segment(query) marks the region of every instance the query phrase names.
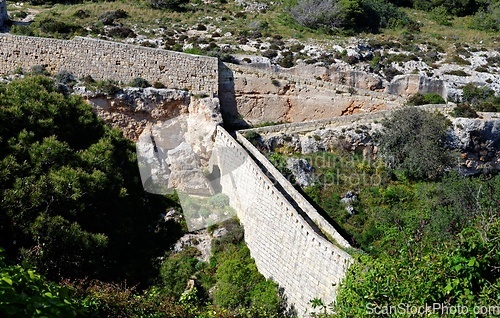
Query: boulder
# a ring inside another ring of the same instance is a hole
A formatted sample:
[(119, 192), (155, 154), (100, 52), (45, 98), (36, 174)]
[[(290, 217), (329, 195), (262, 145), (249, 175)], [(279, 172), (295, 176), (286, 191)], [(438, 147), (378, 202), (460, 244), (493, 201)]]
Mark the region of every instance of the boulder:
[(423, 94), (430, 93), (435, 93), (439, 95), (446, 100), (448, 95), (447, 91), (446, 86), (443, 80), (437, 80), (431, 79), (427, 77), (416, 74), (408, 74), (406, 75), (400, 75), (396, 76), (386, 88), (386, 92), (390, 94), (401, 95), (399, 96), (407, 97), (419, 93)]
[(296, 183), (300, 185), (301, 187), (305, 187), (314, 185), (313, 179), (313, 175), (314, 169), (306, 159), (287, 158), (287, 167), (291, 172), (294, 178)]

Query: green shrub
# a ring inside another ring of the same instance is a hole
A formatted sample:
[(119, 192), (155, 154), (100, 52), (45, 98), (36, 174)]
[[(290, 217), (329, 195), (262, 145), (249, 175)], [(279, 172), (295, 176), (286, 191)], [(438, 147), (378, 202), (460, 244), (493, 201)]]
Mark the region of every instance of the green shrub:
[(136, 35), (133, 31), (133, 30), (128, 27), (122, 26), (111, 27), (107, 32), (108, 36), (109, 36), (122, 39), (127, 38), (134, 38), (137, 36)]
[(74, 86), (72, 85), (76, 84), (76, 80), (74, 76), (71, 72), (67, 71), (60, 71), (60, 72), (56, 74), (55, 79), (56, 83), (58, 83), (69, 86)]
[(64, 22), (51, 17), (49, 17), (34, 22), (32, 27), (46, 34), (56, 37), (60, 35), (65, 38), (67, 38), (72, 35), (76, 34), (83, 35), (85, 34), (85, 30), (80, 26)]
[(292, 52), (290, 51), (284, 51), (286, 52), (282, 52), (282, 55), (279, 59), (278, 57), (277, 63), (282, 67), (286, 68), (290, 68), (294, 66), (295, 65), (294, 61), (294, 57)]
[(194, 247), (189, 247), (180, 252), (169, 255), (161, 265), (160, 270), (160, 276), (165, 295), (176, 297), (174, 298), (179, 298), (186, 288), (187, 282), (196, 271), (196, 266), (199, 261), (196, 257), (200, 252)]
[(500, 111), (500, 96), (496, 96), (494, 90), (487, 87), (480, 87), (475, 85), (471, 83), (469, 83), (464, 86), (463, 91), (463, 101), (471, 105), (475, 110), (480, 111), (493, 112)]
[(189, 0), (148, 0), (149, 4), (152, 8), (159, 9), (166, 9), (175, 11), (179, 11), (183, 10), (184, 6), (189, 3)]
[(121, 9), (116, 10), (104, 12), (99, 16), (99, 20), (105, 25), (113, 25), (115, 21), (115, 20), (119, 19), (126, 18), (129, 16), (127, 12)]
[(465, 77), (466, 77), (471, 75), (462, 70), (452, 70), (450, 71), (446, 71), (444, 74), (456, 76)]
[(407, 104), (410, 105), (414, 106), (430, 104), (444, 104), (446, 103), (444, 99), (438, 94), (434, 93), (430, 93), (422, 94), (418, 93), (409, 97)]
[(439, 25), (450, 26), (452, 25), (451, 21), (452, 17), (449, 14), (447, 8), (441, 5), (434, 8), (430, 11), (430, 19), (438, 23)]
[(107, 95), (112, 95), (118, 92), (120, 89), (119, 85), (117, 81), (108, 79), (109, 80), (104, 80), (98, 81), (95, 83), (96, 87), (96, 89), (103, 93)]
[(219, 193), (212, 196), (208, 199), (208, 204), (213, 207), (216, 208), (223, 208), (228, 206), (229, 204), (229, 197), (226, 195), (222, 193)]
[(443, 171), (450, 166), (452, 159), (450, 152), (445, 148), (446, 132), (450, 123), (444, 116), (438, 113), (431, 113), (415, 107), (406, 107), (394, 112), (391, 117), (383, 122), (383, 129), (375, 137), (380, 147), (381, 152), (386, 163), (393, 169), (401, 169), (405, 175), (413, 179), (434, 179), (440, 176)]
[(151, 84), (146, 80), (142, 78), (138, 77), (139, 78), (134, 78), (129, 84), (129, 86), (134, 87), (144, 88), (151, 87)]
[(383, 73), (384, 71), (385, 78), (386, 76), (387, 81), (391, 82), (394, 78), (394, 77), (398, 75), (402, 75), (403, 73), (395, 68), (391, 66), (384, 68)]
[(10, 317), (76, 317), (85, 313), (84, 309), (73, 299), (70, 296), (70, 290), (47, 281), (44, 277), (32, 269), (28, 269), (21, 266), (12, 265), (8, 265), (5, 260), (3, 248), (0, 248), (0, 315)]
[(161, 89), (165, 88), (165, 85), (163, 83), (159, 82), (155, 82), (153, 85), (153, 87), (157, 89)]
[(457, 54), (453, 54), (449, 59), (450, 62), (459, 65), (471, 65), (471, 62), (467, 60), (466, 60), (458, 55)]
[(49, 75), (49, 73), (44, 65), (36, 65), (32, 67), (31, 68), (30, 74), (33, 75)]
[(29, 14), (24, 11), (16, 11), (9, 14), (9, 15), (11, 19), (23, 19), (27, 17), (28, 15)]
[(291, 16), (301, 25), (309, 28), (329, 31), (340, 30), (365, 30), (378, 33), (381, 28), (389, 27), (393, 28), (398, 27), (409, 26), (412, 22), (405, 13), (389, 2), (378, 0), (299, 0), (296, 5), (289, 9)]
[(262, 51), (262, 56), (270, 59), (275, 58), (278, 54), (279, 53), (275, 50), (270, 49), (268, 50), (267, 50), (263, 52)]
[(480, 10), (475, 14), (469, 27), (475, 29), (487, 31), (496, 32), (500, 30), (500, 1), (491, 1), (488, 7), (485, 9)]
[(380, 0), (362, 0), (362, 7), (363, 10), (361, 19), (357, 23), (357, 28), (364, 29), (377, 33), (383, 28), (400, 28), (414, 24), (414, 23), (408, 16), (408, 15), (398, 8), (392, 3)]
[(214, 289), (213, 296), (214, 305), (235, 310), (249, 307), (254, 317), (272, 317), (278, 315), (280, 302), (278, 296), (278, 289), (276, 284), (265, 279), (258, 271), (254, 262), (250, 257), (250, 252), (245, 246), (240, 248), (227, 250), (224, 254), (224, 258), (221, 264), (217, 267), (216, 276), (217, 282)]
[(452, 113), (454, 117), (474, 118), (478, 118), (479, 117), (475, 110), (468, 104), (466, 103), (463, 103), (459, 104), (453, 109), (453, 113)]

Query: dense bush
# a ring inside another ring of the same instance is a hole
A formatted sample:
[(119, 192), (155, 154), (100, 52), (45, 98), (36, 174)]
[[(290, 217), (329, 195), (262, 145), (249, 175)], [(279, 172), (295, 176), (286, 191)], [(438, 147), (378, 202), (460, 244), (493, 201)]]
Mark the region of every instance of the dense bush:
[(363, 0), (362, 2), (363, 16), (361, 20), (357, 22), (358, 28), (365, 29), (375, 33), (379, 32), (381, 28), (401, 28), (415, 23), (401, 10), (391, 3), (381, 0)]
[[(258, 271), (248, 249), (244, 244), (243, 239), (244, 235), (242, 226), (235, 220), (231, 219), (220, 224), (218, 228), (224, 228), (226, 233), (212, 240), (212, 256), (209, 263), (202, 262), (196, 258), (199, 252), (193, 248), (186, 248), (180, 252), (170, 254), (163, 262), (161, 266), (160, 276), (162, 281), (162, 293), (180, 300), (180, 302), (189, 304), (192, 310), (197, 312), (202, 311), (206, 300), (212, 300), (215, 311), (227, 310), (227, 317), (277, 317), (280, 310), (280, 301), (276, 284), (264, 278)], [(195, 281), (194, 289), (187, 289), (187, 282), (191, 279)], [(210, 232), (215, 228), (209, 228)]]
[(84, 28), (78, 25), (66, 22), (56, 18), (52, 17), (48, 17), (38, 20), (28, 25), (14, 25), (11, 29), (11, 33), (20, 35), (35, 36), (51, 37), (58, 38), (62, 38), (66, 39), (76, 35), (84, 35), (88, 32)]
[(470, 27), (476, 29), (494, 32), (500, 30), (500, 1), (491, 1), (488, 7), (477, 12), (474, 16)]
[(180, 234), (180, 226), (173, 224), (158, 225), (158, 212), (173, 204), (169, 200), (143, 192), (135, 156), (135, 147), (117, 131), (107, 128), (92, 111), (91, 107), (75, 96), (66, 96), (57, 92), (53, 81), (39, 76), (13, 82), (0, 88), (0, 196), (2, 203), (0, 207), (0, 245), (4, 246), (9, 256), (21, 259), (34, 266), (50, 279), (89, 277), (113, 280), (126, 279), (131, 283), (144, 282), (155, 272), (150, 259), (163, 254), (164, 249)]
[(333, 29), (342, 27), (344, 24), (343, 17), (343, 9), (337, 0), (303, 0), (298, 2), (297, 5), (291, 8), (290, 13), (299, 24), (314, 29), (322, 28)]
[(138, 77), (139, 78), (134, 78), (129, 84), (130, 86), (134, 87), (145, 88), (153, 86), (146, 80), (142, 78)]
[(253, 260), (251, 260), (249, 251), (247, 247), (237, 249), (233, 248), (226, 250), (224, 254), (225, 260), (217, 269), (216, 276), (217, 282), (213, 294), (214, 305), (224, 308), (236, 309), (248, 307), (253, 309), (253, 317), (272, 317), (278, 314), (280, 302), (278, 296), (278, 290), (276, 284), (270, 281), (265, 280), (263, 276), (259, 273)]
[(161, 264), (160, 275), (164, 289), (164, 293), (169, 296), (174, 296), (177, 300), (186, 289), (186, 285), (189, 278), (196, 273), (197, 269), (196, 268), (197, 263), (199, 262), (196, 257), (199, 252), (194, 248), (187, 248), (182, 251), (171, 255)]
[(421, 10), (430, 11), (437, 7), (441, 6), (445, 8), (448, 13), (455, 16), (464, 16), (473, 14), (479, 10), (485, 8), (487, 5), (487, 1), (479, 0), (455, 0), (451, 1), (439, 0), (413, 0), (413, 7)]
[(117, 27), (113, 27), (108, 30), (107, 33), (109, 36), (123, 39), (124, 38), (134, 38), (137, 36), (136, 35), (133, 30), (128, 27), (122, 26), (115, 26)]
[(500, 96), (496, 96), (495, 91), (487, 87), (480, 87), (475, 85), (471, 83), (469, 83), (464, 86), (463, 91), (463, 102), (470, 104), (476, 111), (496, 112), (500, 111)]
[(34, 23), (33, 22), (33, 26), (41, 31), (46, 34), (59, 34), (68, 36), (76, 33), (83, 34), (84, 31), (82, 27), (61, 21), (54, 18), (44, 18), (46, 19), (39, 20)]
[(105, 12), (99, 16), (99, 20), (105, 25), (110, 25), (114, 24), (115, 20), (119, 19), (126, 18), (129, 16), (127, 12), (123, 10), (119, 9), (120, 10), (109, 11)]
[(414, 179), (437, 178), (450, 165), (452, 158), (449, 152), (445, 147), (444, 142), (446, 139), (446, 131), (449, 125), (448, 120), (442, 115), (409, 106), (395, 111), (388, 119), (383, 122), (383, 128), (376, 138), (380, 146), (381, 151), (387, 164), (394, 169), (401, 169), (404, 174), (409, 177)]
[(453, 110), (453, 116), (456, 117), (475, 118), (479, 117), (477, 113), (469, 104), (465, 103), (461, 103), (456, 106)]
[[(340, 289), (336, 310), (340, 317), (360, 317), (371, 316), (367, 308), (375, 306), (406, 304), (413, 307), (438, 303), (448, 306), (465, 306), (471, 310), (475, 306), (499, 306), (497, 291), (500, 286), (500, 272), (495, 265), (500, 261), (499, 242), (496, 238), (500, 233), (500, 220), (497, 207), (500, 202), (500, 175), (490, 179), (471, 179), (453, 174), (445, 179), (443, 184), (436, 184), (437, 188), (430, 191), (428, 197), (416, 202), (421, 208), (410, 212), (407, 204), (399, 203), (398, 212), (392, 222), (387, 222), (384, 231), (388, 243), (398, 247), (377, 257), (363, 255), (357, 257)], [(432, 203), (437, 197), (436, 208), (432, 207)]]
[(419, 106), (417, 105), (436, 104), (444, 104), (446, 103), (442, 97), (438, 94), (434, 93), (430, 93), (422, 94), (418, 93), (409, 97), (407, 103), (408, 105)]
[(4, 250), (0, 247), (0, 316), (5, 317), (75, 317), (84, 313), (83, 307), (80, 307), (70, 296), (70, 289), (59, 286), (53, 283), (49, 283), (45, 278), (32, 269), (28, 269), (21, 266), (7, 264), (4, 254)]
[(189, 3), (189, 0), (148, 0), (151, 7), (157, 9), (165, 9), (177, 11), (182, 10), (185, 5)]

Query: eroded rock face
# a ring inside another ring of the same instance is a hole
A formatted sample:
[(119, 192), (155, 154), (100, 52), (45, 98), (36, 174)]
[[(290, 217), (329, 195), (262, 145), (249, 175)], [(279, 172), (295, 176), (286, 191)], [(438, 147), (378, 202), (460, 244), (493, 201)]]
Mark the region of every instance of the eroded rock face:
[(453, 119), (453, 129), (450, 133), (449, 139), (449, 143), (452, 148), (457, 149), (461, 152), (461, 160), (459, 167), (463, 173), (468, 174), (488, 173), (500, 170), (500, 120), (488, 120), (461, 118)]
[(428, 77), (415, 74), (409, 74), (407, 75), (399, 75), (395, 77), (387, 87), (387, 92), (390, 94), (394, 94), (406, 97), (419, 93), (423, 94), (430, 93), (435, 93), (439, 95), (446, 100), (448, 95), (447, 89), (443, 80), (437, 80), (428, 78)]
[(169, 120), (176, 117), (187, 117), (191, 131), (204, 136), (203, 142), (197, 140), (193, 145), (195, 151), (207, 151), (207, 145), (202, 145), (210, 139), (216, 125), (221, 124), (222, 120), (220, 113), (220, 104), (218, 98), (193, 98), (188, 92), (181, 90), (146, 88), (125, 88), (113, 96), (107, 96), (89, 91), (83, 87), (75, 87), (75, 93), (81, 96), (91, 104), (99, 116), (112, 126), (121, 129), (127, 138), (136, 141), (142, 132), (153, 123)]
[(379, 100), (370, 96), (362, 96), (339, 90), (333, 91), (323, 88), (310, 85), (292, 84), (288, 82), (250, 76), (235, 78), (236, 98), (236, 106), (240, 115), (251, 124), (265, 121), (288, 122), (299, 122), (307, 120), (323, 119), (332, 117), (390, 109), (401, 105), (398, 101)]
[[(296, 183), (300, 185), (301, 187), (305, 187), (314, 185), (314, 183), (311, 175), (314, 169), (308, 161), (304, 159), (291, 158), (287, 158), (287, 167), (293, 175)], [(284, 176), (287, 177), (289, 176)]]

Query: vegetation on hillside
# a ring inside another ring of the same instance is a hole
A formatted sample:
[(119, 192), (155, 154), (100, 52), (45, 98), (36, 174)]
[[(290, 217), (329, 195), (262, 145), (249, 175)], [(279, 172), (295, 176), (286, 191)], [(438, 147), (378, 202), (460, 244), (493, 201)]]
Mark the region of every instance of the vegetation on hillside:
[[(204, 54), (224, 54), (226, 49), (218, 46), (218, 42), (224, 42), (244, 44), (249, 40), (271, 37), (275, 37), (273, 44), (278, 46), (281, 39), (295, 38), (300, 39), (306, 38), (321, 39), (327, 34), (350, 35), (361, 32), (377, 33), (391, 29), (417, 34), (419, 30), (435, 33), (424, 37), (426, 41), (438, 36), (442, 42), (456, 43), (458, 34), (477, 37), (477, 32), (463, 31), (472, 29), (486, 31), (480, 34), (483, 39), (494, 37), (494, 33), (487, 33), (497, 31), (499, 2), (494, 0), (455, 1), (447, 2), (436, 0), (415, 1), (409, 0), (289, 0), (277, 3), (263, 2), (262, 9), (245, 10), (245, 4), (239, 4), (232, 1), (220, 1), (209, 3), (202, 3), (196, 0), (148, 0), (136, 2), (113, 2), (53, 1), (33, 0), (30, 5), (41, 12), (30, 25), (13, 25), (11, 32), (19, 34), (68, 38), (75, 35), (91, 35), (118, 39), (131, 38), (141, 35), (151, 38), (162, 36), (168, 49), (181, 50), (185, 44), (192, 44), (193, 48)], [(201, 31), (210, 31), (207, 38), (196, 36), (186, 36), (186, 29)], [(11, 7), (11, 17), (23, 17), (27, 14), (25, 9)], [(143, 42), (144, 45), (157, 47), (157, 41)], [(224, 36), (227, 32), (231, 32), (231, 37)], [(208, 49), (204, 44), (212, 44)]]
[(154, 274), (149, 260), (161, 255), (181, 232), (180, 226), (173, 224), (158, 224), (158, 215), (167, 208), (177, 204), (165, 198), (151, 195), (143, 191), (137, 167), (134, 146), (122, 137), (121, 133), (105, 126), (78, 96), (66, 96), (57, 92), (53, 81), (45, 77), (35, 76), (0, 87), (0, 193), (2, 200), (0, 211), (0, 246), (4, 247), (9, 255), (36, 267), (51, 279), (93, 277), (108, 280), (125, 279), (132, 283), (145, 282)]
[[(320, 152), (304, 155), (293, 153), (285, 146), (270, 154), (270, 158), (286, 175), (286, 156), (306, 158), (315, 168), (315, 185), (301, 189), (352, 237), (352, 242), (361, 248), (354, 254), (355, 260), (341, 286), (335, 306), (318, 303), (322, 317), (364, 317), (379, 316), (392, 305), (395, 316), (408, 317), (413, 316), (409, 310), (419, 306), (438, 304), (442, 307), (465, 306), (471, 311), (478, 306), (499, 306), (500, 276), (500, 247), (498, 239), (500, 227), (500, 175), (462, 176), (452, 169), (450, 159), (456, 157), (443, 144), (448, 123), (444, 116), (424, 111), (415, 107), (405, 107), (383, 122), (383, 128), (377, 139), (380, 144), (378, 161), (369, 160), (358, 154), (343, 150), (339, 140), (339, 147), (328, 152)], [(351, 203), (353, 209), (348, 211), (340, 199), (350, 190), (358, 198)], [(441, 311), (429, 312), (431, 317), (441, 316)], [(333, 309), (337, 314), (328, 314)]]
[[(259, 274), (242, 239), (244, 232), (235, 220), (224, 224), (227, 233), (214, 241), (213, 256), (209, 263), (199, 261), (194, 250), (186, 249), (179, 253), (168, 252), (173, 244), (185, 232), (183, 224), (164, 220), (160, 215), (168, 209), (179, 209), (176, 196), (166, 197), (149, 194), (143, 190), (137, 165), (134, 145), (122, 137), (121, 133), (106, 126), (80, 97), (63, 94), (52, 79), (38, 75), (0, 85), (0, 216), (0, 316), (15, 317), (222, 317), (277, 317), (281, 306), (276, 285)], [(188, 279), (202, 282), (185, 292)]]

